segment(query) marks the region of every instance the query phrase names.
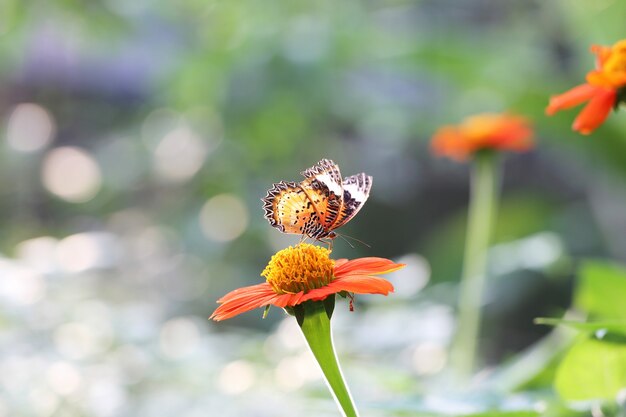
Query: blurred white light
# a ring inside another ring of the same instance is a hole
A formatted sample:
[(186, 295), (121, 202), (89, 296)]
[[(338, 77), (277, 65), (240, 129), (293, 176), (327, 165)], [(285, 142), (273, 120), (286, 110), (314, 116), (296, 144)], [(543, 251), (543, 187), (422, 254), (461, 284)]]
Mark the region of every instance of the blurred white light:
[(286, 317), (280, 324), (276, 332), (276, 335), (281, 344), (285, 347), (290, 350), (298, 350), (306, 346), (306, 341), (302, 336), (301, 331), (296, 321), (291, 317)]
[(104, 303), (100, 301), (90, 301), (81, 302), (73, 305), (72, 317), (74, 321), (68, 322), (58, 327), (54, 334), (55, 345), (58, 352), (66, 358), (76, 360), (83, 359), (103, 353), (109, 350), (113, 342), (114, 336), (114, 331), (112, 327), (109, 307)]
[(162, 326), (160, 334), (160, 348), (162, 353), (167, 357), (173, 359), (180, 359), (193, 353), (198, 348), (200, 340), (200, 333), (197, 325), (192, 319), (186, 318), (177, 318), (168, 321)]
[(97, 194), (101, 186), (101, 174), (99, 166), (93, 157), (87, 151), (74, 147), (58, 147), (47, 154), (43, 162), (42, 177), (42, 181), (47, 190), (58, 197), (69, 202), (78, 203), (89, 201)]
[(92, 268), (112, 266), (117, 257), (117, 245), (115, 237), (111, 234), (102, 232), (90, 232), (71, 235), (63, 239), (58, 243), (56, 253), (57, 260), (61, 268), (66, 271), (75, 273), (85, 271)]
[(154, 168), (159, 177), (166, 181), (175, 182), (182, 182), (191, 178), (199, 171), (203, 164), (208, 151), (207, 147), (199, 137), (187, 127), (180, 127), (171, 131), (164, 136), (157, 146), (154, 152)]
[(547, 267), (559, 260), (565, 253), (561, 239), (557, 234), (549, 232), (542, 232), (511, 242), (500, 244), (493, 247), (490, 251), (491, 266), (495, 274), (504, 274), (513, 272), (520, 269), (531, 269), (540, 270)]
[(58, 328), (54, 335), (55, 344), (59, 352), (66, 358), (76, 360), (81, 359), (98, 354), (105, 351), (110, 347), (112, 340), (110, 330), (105, 328), (94, 328), (82, 323), (66, 323)]
[(235, 395), (240, 394), (250, 389), (255, 382), (256, 378), (256, 373), (254, 367), (248, 362), (243, 360), (239, 360), (227, 364), (221, 371), (217, 380), (218, 387), (220, 391), (226, 394)]
[(127, 400), (126, 392), (113, 381), (109, 380), (101, 380), (95, 382), (90, 385), (86, 398), (90, 408), (94, 416), (99, 416), (103, 417), (116, 416), (120, 416), (120, 409), (126, 404)]
[(48, 236), (43, 236), (23, 241), (16, 246), (16, 255), (19, 260), (26, 265), (41, 273), (49, 273), (56, 270), (56, 250), (58, 241), (56, 238)]
[(0, 417), (10, 417), (8, 405), (0, 398)]
[(430, 266), (427, 260), (422, 256), (415, 254), (408, 254), (398, 259), (397, 262), (406, 264), (406, 267), (390, 275), (386, 278), (391, 281), (395, 288), (394, 295), (407, 298), (413, 296), (426, 286), (430, 278), (431, 272)]
[[(34, 389), (29, 393), (28, 399), (33, 408), (38, 416), (52, 416), (57, 409), (59, 405), (60, 401), (58, 396), (52, 392), (47, 389)], [(0, 416), (2, 416), (1, 412)]]
[(534, 235), (524, 240), (520, 248), (520, 256), (523, 266), (530, 269), (535, 268), (543, 268), (557, 261), (559, 257), (563, 256), (564, 250), (561, 240), (557, 234), (546, 232)]
[(114, 352), (113, 355), (116, 366), (116, 368), (121, 370), (122, 374), (122, 381), (126, 384), (134, 384), (142, 380), (150, 368), (150, 360), (144, 351), (132, 345), (123, 345)]
[(66, 362), (54, 362), (49, 368), (46, 374), (46, 378), (51, 389), (60, 395), (68, 395), (74, 393), (80, 386), (82, 378), (78, 370), (72, 365)]
[(444, 367), (447, 361), (447, 354), (445, 349), (442, 345), (430, 342), (425, 342), (418, 345), (413, 351), (412, 360), (413, 369), (420, 375), (431, 375), (440, 372)]
[(275, 370), (274, 375), (277, 385), (285, 391), (292, 391), (301, 388), (304, 383), (321, 378), (321, 372), (313, 357), (307, 351), (302, 354), (297, 356), (283, 358), (278, 364)]
[(55, 124), (53, 118), (47, 110), (38, 104), (30, 103), (23, 103), (16, 106), (10, 116), (7, 129), (7, 142), (13, 149), (22, 152), (32, 152), (40, 150), (50, 144), (55, 133)]
[(0, 259), (0, 295), (0, 299), (20, 305), (31, 305), (36, 303), (42, 299), (45, 293), (45, 283), (42, 278), (38, 273), (31, 269), (14, 262)]
[(220, 194), (208, 200), (202, 208), (200, 214), (200, 221), (202, 230), (204, 234), (208, 239), (219, 242), (225, 242), (233, 240), (239, 237), (246, 229), (248, 225), (248, 211), (241, 199), (233, 195), (227, 194)]

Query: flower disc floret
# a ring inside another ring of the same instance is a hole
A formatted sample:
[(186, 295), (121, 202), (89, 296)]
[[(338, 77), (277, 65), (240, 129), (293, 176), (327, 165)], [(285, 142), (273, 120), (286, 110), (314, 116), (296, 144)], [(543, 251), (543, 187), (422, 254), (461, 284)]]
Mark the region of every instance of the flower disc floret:
[(307, 292), (313, 289), (320, 288), (328, 284), (333, 278), (333, 271), (334, 263), (330, 256), (330, 250), (325, 248), (309, 244), (300, 244), (293, 247), (289, 247), (278, 252), (273, 256), (261, 275), (266, 278), (268, 284), (279, 294), (292, 294), (300, 292)]

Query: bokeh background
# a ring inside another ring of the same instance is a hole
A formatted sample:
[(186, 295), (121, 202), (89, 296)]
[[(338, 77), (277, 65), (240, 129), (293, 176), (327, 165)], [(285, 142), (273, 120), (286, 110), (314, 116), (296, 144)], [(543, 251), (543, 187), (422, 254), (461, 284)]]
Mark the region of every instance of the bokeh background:
[(482, 0), (362, 1), (214, 0), (60, 0), (47, 2), (0, 0), (0, 416), (134, 416), (337, 416), (337, 411), (293, 321), (275, 308), (264, 321), (259, 310), (219, 324), (207, 321), (218, 297), (237, 287), (261, 282), (260, 272), (273, 252), (299, 240), (279, 233), (263, 219), (259, 200), (274, 181), (299, 179), (299, 172), (326, 156), (338, 162), (345, 176), (363, 171), (374, 176), (374, 187), (365, 208), (341, 231), (370, 245), (336, 239), (334, 250), (337, 257), (386, 256), (409, 265), (391, 277), (398, 291), (390, 297), (357, 297), (355, 313), (339, 302), (334, 318), (337, 349), (357, 403), (371, 416), (393, 415), (389, 404), (411, 404), (414, 415), (421, 410), (446, 414), (473, 411), (469, 405), (448, 400), (436, 389), (447, 364), (446, 348), (454, 331), (454, 304), (461, 261), (468, 194), (468, 165), (431, 157), (428, 140), (436, 128), (477, 112), (510, 110), (530, 117), (536, 129), (537, 149), (503, 158), (502, 201), (493, 245), (480, 353), (485, 372), (540, 339), (549, 329), (532, 324), (533, 317), (560, 314), (569, 306), (574, 266), (583, 256), (626, 260), (626, 115), (616, 114), (590, 138), (569, 131), (574, 111), (547, 118), (542, 113), (549, 97), (581, 82), (594, 61), (587, 48), (593, 43), (609, 45), (624, 37), (626, 3), (615, 0), (576, 1)]

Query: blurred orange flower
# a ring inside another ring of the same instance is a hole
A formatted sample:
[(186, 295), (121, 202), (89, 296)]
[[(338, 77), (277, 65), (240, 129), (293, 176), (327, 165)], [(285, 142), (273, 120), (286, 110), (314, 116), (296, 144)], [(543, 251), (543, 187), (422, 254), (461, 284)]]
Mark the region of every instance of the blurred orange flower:
[(591, 52), (596, 55), (596, 69), (588, 73), (586, 77), (586, 83), (575, 87), (562, 94), (551, 97), (549, 104), (546, 109), (546, 115), (552, 115), (558, 111), (568, 109), (588, 101), (587, 104), (575, 119), (572, 128), (582, 134), (589, 134), (604, 122), (612, 109), (617, 105), (621, 88), (626, 85), (626, 40), (621, 40), (610, 47), (595, 45), (591, 46)]
[(432, 138), (431, 146), (433, 151), (436, 155), (443, 156), (458, 160), (464, 160), (479, 150), (487, 149), (516, 151), (521, 152), (532, 148), (533, 144), (532, 138), (533, 133), (529, 123), (526, 119), (520, 116), (509, 114), (491, 114), (487, 113), (468, 117), (459, 125), (452, 126), (450, 125), (441, 127)]
[(318, 301), (340, 292), (367, 294), (381, 294), (386, 295), (394, 290), (392, 284), (387, 280), (374, 276), (395, 271), (404, 267), (404, 264), (397, 264), (388, 259), (371, 257), (351, 260), (344, 259), (332, 260), (328, 249), (309, 244), (301, 244), (279, 251), (274, 255), (261, 275), (265, 277), (267, 282), (234, 290), (217, 301), (221, 304), (210, 317), (217, 321), (224, 320), (256, 308), (271, 305), (282, 307), (292, 307), (309, 300)]

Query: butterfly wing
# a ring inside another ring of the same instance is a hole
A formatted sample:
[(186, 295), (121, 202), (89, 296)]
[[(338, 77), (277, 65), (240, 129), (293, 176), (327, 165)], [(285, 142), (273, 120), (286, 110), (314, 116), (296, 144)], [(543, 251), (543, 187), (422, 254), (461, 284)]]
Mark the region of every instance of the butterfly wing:
[(315, 199), (310, 199), (310, 193), (300, 184), (293, 182), (286, 182), (282, 181), (273, 185), (262, 200), (265, 217), (272, 226), (285, 233), (306, 235), (315, 238), (320, 238), (325, 236), (325, 229), (321, 221), (320, 215), (314, 203)]
[(342, 204), (337, 219), (332, 225), (332, 229), (338, 228), (345, 224), (353, 218), (363, 206), (366, 200), (368, 199), (372, 184), (373, 178), (363, 173), (362, 173), (344, 178), (342, 186), (343, 186), (343, 193)]
[(342, 177), (338, 165), (331, 160), (323, 159), (316, 164), (301, 173), (306, 179), (300, 184), (311, 198), (317, 210), (320, 220), (326, 231), (330, 231), (337, 219), (342, 205), (343, 195), (344, 195)]

